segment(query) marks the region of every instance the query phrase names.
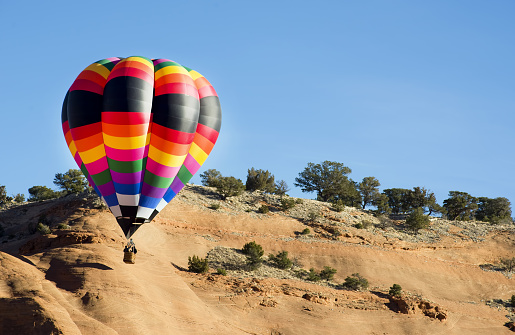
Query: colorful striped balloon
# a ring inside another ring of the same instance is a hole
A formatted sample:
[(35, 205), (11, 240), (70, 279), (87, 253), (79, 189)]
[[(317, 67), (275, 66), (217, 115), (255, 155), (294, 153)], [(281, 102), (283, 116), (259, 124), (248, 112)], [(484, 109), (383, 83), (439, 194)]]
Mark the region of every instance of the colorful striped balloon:
[(65, 138), (71, 154), (95, 191), (106, 202), (128, 239), (141, 224), (151, 221), (177, 194), (200, 168), (210, 153), (218, 137), (221, 124), (221, 110), (218, 96), (209, 82), (197, 72), (168, 59), (150, 59), (143, 57), (109, 58), (93, 63), (80, 73), (68, 91), (62, 107), (62, 125)]

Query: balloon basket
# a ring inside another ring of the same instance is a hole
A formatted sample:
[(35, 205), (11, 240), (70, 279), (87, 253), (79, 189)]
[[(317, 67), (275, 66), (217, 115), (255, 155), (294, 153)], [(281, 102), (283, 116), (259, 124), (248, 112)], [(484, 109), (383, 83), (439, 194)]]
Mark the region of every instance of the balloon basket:
[(130, 264), (134, 264), (135, 262), (135, 257), (136, 257), (135, 253), (129, 251), (125, 251), (127, 252), (124, 252), (124, 257), (123, 261), (126, 263)]

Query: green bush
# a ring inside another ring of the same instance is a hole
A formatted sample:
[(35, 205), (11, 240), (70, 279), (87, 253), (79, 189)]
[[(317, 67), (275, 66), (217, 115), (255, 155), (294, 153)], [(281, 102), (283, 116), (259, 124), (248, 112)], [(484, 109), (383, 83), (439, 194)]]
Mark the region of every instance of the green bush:
[(345, 208), (345, 206), (342, 200), (340, 199), (337, 200), (337, 201), (332, 204), (332, 208), (337, 212), (342, 212)]
[(313, 222), (317, 221), (320, 217), (320, 214), (318, 212), (312, 211), (308, 213), (308, 221)]
[(291, 268), (293, 264), (293, 263), (288, 257), (288, 252), (286, 251), (281, 251), (276, 255), (270, 254), (268, 258), (278, 268), (286, 270)]
[(220, 208), (220, 204), (218, 203), (213, 203), (208, 207), (213, 210), (218, 210)]
[(269, 207), (267, 205), (263, 205), (259, 207), (258, 212), (264, 214), (268, 213), (269, 211)]
[(303, 235), (309, 235), (311, 232), (309, 228), (305, 228), (301, 233)]
[(37, 231), (44, 235), (49, 234), (51, 233), (51, 229), (46, 225), (42, 223), (38, 223), (37, 227)]
[(309, 273), (307, 275), (307, 280), (316, 282), (321, 280), (320, 275), (316, 272), (314, 268), (310, 268)]
[(511, 258), (504, 258), (500, 260), (501, 265), (505, 270), (510, 272), (514, 270), (515, 268), (515, 257)]
[(303, 199), (301, 198), (297, 198), (296, 200), (295, 198), (295, 203), (298, 204), (302, 204), (303, 203)]
[(246, 183), (246, 190), (252, 192), (257, 190), (261, 190), (267, 193), (273, 193), (276, 188), (274, 177), (268, 170), (255, 169), (252, 167), (248, 172)]
[(280, 198), (281, 208), (284, 211), (286, 211), (294, 207), (295, 207), (296, 203), (294, 199), (293, 198), (285, 197), (281, 199)]
[(406, 225), (411, 229), (417, 233), (419, 229), (423, 229), (429, 227), (430, 221), (429, 217), (428, 216), (424, 214), (424, 212), (422, 208), (418, 207), (419, 208), (414, 209), (411, 213), (406, 219)]
[(362, 229), (367, 229), (373, 225), (371, 221), (366, 220), (358, 223), (354, 225), (355, 228)]
[(20, 193), (19, 193), (14, 196), (14, 201), (17, 203), (23, 203), (25, 200), (25, 195)]
[(228, 197), (237, 196), (241, 194), (245, 190), (245, 186), (240, 179), (230, 176), (228, 177), (220, 177), (218, 181), (215, 186), (216, 190), (221, 195), (222, 200), (226, 200)]
[(191, 257), (188, 257), (188, 269), (190, 272), (199, 273), (204, 273), (208, 272), (209, 268), (208, 262), (207, 258), (203, 259), (199, 258), (199, 257), (195, 255)]
[(337, 270), (328, 266), (324, 266), (324, 268), (320, 273), (320, 278), (324, 280), (328, 280), (328, 281), (333, 279), (335, 274), (336, 274)]
[(359, 291), (368, 289), (369, 284), (367, 279), (363, 278), (359, 273), (355, 273), (346, 278), (344, 283), (342, 285), (345, 289)]
[(226, 270), (222, 268), (218, 268), (217, 270), (217, 274), (225, 276), (227, 275), (227, 271)]
[(400, 297), (401, 295), (402, 290), (401, 286), (397, 284), (393, 284), (392, 287), (391, 286), (388, 294), (391, 296), (396, 297)]
[(71, 225), (70, 227), (69, 225), (64, 223), (61, 223), (56, 227), (61, 230), (66, 230), (71, 229)]
[(262, 257), (264, 253), (264, 252), (261, 246), (254, 241), (245, 244), (243, 248), (242, 247), (242, 251), (246, 256), (247, 254), (247, 261), (246, 263), (250, 270), (255, 270), (260, 267), (263, 261)]

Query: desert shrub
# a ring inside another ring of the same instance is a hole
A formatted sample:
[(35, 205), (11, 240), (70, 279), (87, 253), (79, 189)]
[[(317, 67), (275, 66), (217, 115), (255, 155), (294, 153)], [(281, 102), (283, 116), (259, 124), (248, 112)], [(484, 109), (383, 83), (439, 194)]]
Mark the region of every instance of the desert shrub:
[(285, 196), (288, 191), (290, 190), (287, 184), (284, 180), (279, 180), (279, 181), (275, 183), (275, 187), (274, 194), (278, 195), (281, 197)]
[(51, 230), (48, 225), (46, 225), (40, 222), (35, 229), (39, 232), (44, 235), (52, 233), (51, 232)]
[(324, 266), (324, 268), (320, 273), (320, 278), (324, 280), (332, 280), (337, 271), (337, 270), (328, 266)]
[(319, 213), (314, 211), (311, 211), (309, 212), (307, 217), (309, 222), (313, 222), (317, 221), (320, 217), (320, 215)]
[(188, 257), (188, 269), (190, 272), (199, 273), (206, 273), (209, 269), (208, 261), (207, 258), (203, 259), (199, 258), (199, 257), (195, 255), (191, 257)]
[(363, 278), (359, 273), (355, 273), (350, 276), (347, 277), (342, 285), (345, 289), (359, 291), (368, 289), (369, 284), (367, 279)]
[(63, 195), (72, 194), (78, 194), (87, 190), (88, 185), (88, 181), (80, 170), (76, 169), (70, 169), (64, 173), (56, 173), (53, 183), (61, 190)]
[(286, 211), (294, 207), (295, 207), (296, 203), (294, 199), (287, 197), (283, 197), (285, 198), (280, 199), (281, 209), (284, 211)]
[(428, 216), (424, 214), (423, 208), (419, 207), (415, 209), (411, 212), (411, 213), (406, 219), (406, 225), (411, 229), (417, 233), (419, 229), (423, 229), (429, 227), (430, 220)]
[(305, 228), (301, 233), (303, 235), (309, 235), (311, 232), (309, 228)]
[(20, 193), (19, 193), (14, 196), (14, 201), (17, 203), (23, 203), (25, 200), (25, 195)]
[(289, 269), (293, 266), (293, 262), (288, 258), (288, 252), (286, 251), (281, 251), (276, 255), (270, 254), (269, 256), (269, 260), (277, 267), (285, 270)]
[(302, 204), (303, 203), (303, 199), (301, 198), (297, 198), (296, 200), (295, 198), (295, 203), (298, 204)]
[(203, 186), (213, 187), (217, 187), (216, 186), (222, 176), (220, 172), (215, 169), (208, 169), (199, 175), (201, 179), (201, 182)]
[(217, 270), (217, 274), (225, 276), (227, 275), (227, 271), (226, 270), (222, 268), (218, 268)]
[(361, 222), (359, 222), (353, 226), (359, 229), (367, 229), (373, 225), (371, 221), (366, 220)]
[(71, 229), (71, 225), (70, 227), (69, 225), (64, 223), (60, 223), (57, 227), (58, 229), (65, 230)]
[(59, 197), (59, 192), (54, 191), (49, 188), (45, 186), (34, 186), (30, 188), (29, 187), (28, 191), (30, 195), (28, 201), (38, 201), (52, 199)]
[(390, 286), (389, 293), (387, 293), (391, 296), (396, 297), (400, 297), (401, 295), (402, 289), (400, 285), (398, 284), (393, 284), (391, 288)]
[(332, 235), (334, 239), (336, 239), (343, 234), (341, 232), (339, 229), (335, 228), (332, 231)]
[(296, 277), (301, 278), (299, 279), (304, 279), (308, 276), (309, 272), (307, 270), (303, 269), (300, 269), (296, 271), (295, 272)]
[(262, 257), (264, 253), (264, 252), (261, 246), (254, 241), (245, 244), (243, 248), (242, 247), (242, 251), (246, 256), (247, 254), (247, 261), (246, 263), (250, 270), (254, 270), (260, 267), (263, 261)]
[(241, 194), (245, 190), (245, 186), (240, 179), (230, 176), (228, 177), (220, 177), (216, 183), (215, 187), (217, 191), (221, 196), (222, 200), (226, 200), (228, 197), (237, 196)]
[(501, 265), (505, 270), (510, 272), (514, 270), (515, 268), (515, 257), (511, 258), (504, 258), (500, 260), (500, 263)]
[(276, 188), (274, 177), (268, 170), (264, 170), (251, 168), (248, 172), (246, 183), (246, 190), (252, 192), (256, 190), (261, 190), (267, 193), (273, 193)]
[(515, 307), (515, 295), (512, 295), (510, 299), (510, 305), (513, 307)]
[(263, 205), (259, 207), (258, 210), (259, 213), (265, 214), (269, 212), (269, 207), (267, 205)]
[(333, 203), (332, 206), (333, 210), (335, 210), (337, 212), (342, 212), (345, 208), (345, 206), (342, 200), (340, 199), (339, 199)]
[(220, 204), (218, 203), (213, 203), (208, 207), (213, 210), (218, 210), (220, 208)]
[(320, 275), (316, 272), (314, 268), (310, 268), (309, 272), (307, 274), (307, 280), (316, 282), (321, 280)]

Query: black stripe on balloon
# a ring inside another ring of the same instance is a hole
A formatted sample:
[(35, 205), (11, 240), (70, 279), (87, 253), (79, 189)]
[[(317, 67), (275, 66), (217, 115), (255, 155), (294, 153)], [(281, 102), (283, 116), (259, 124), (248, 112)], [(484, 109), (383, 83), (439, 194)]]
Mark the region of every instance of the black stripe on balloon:
[(68, 92), (68, 100), (67, 104), (69, 127), (74, 128), (99, 122), (101, 121), (102, 105), (102, 95), (87, 91), (76, 90)]
[(208, 96), (200, 99), (200, 111), (201, 111), (199, 119), (199, 123), (202, 124), (219, 132), (221, 127), (221, 108), (218, 96)]
[(108, 81), (104, 89), (104, 97), (103, 110), (109, 112), (113, 111), (126, 112), (147, 112), (151, 110), (153, 91), (153, 85), (139, 78), (120, 76), (112, 79)]
[(198, 122), (199, 114), (199, 102), (196, 98), (182, 94), (167, 94), (154, 97), (152, 108), (153, 118), (153, 122), (167, 128), (188, 133), (195, 133)]
[[(126, 206), (120, 205), (121, 215), (123, 217), (127, 217), (132, 219), (136, 218), (138, 207), (139, 206)], [(131, 221), (134, 222), (134, 221), (135, 220)]]
[(62, 108), (61, 120), (62, 122), (60, 123), (64, 124), (67, 120), (68, 122), (68, 117), (67, 113), (68, 107), (67, 109), (68, 99), (69, 92), (67, 92), (67, 93), (64, 100)]
[(159, 212), (159, 210), (158, 212), (155, 208), (154, 210), (150, 216), (148, 220), (150, 222), (156, 217)]

